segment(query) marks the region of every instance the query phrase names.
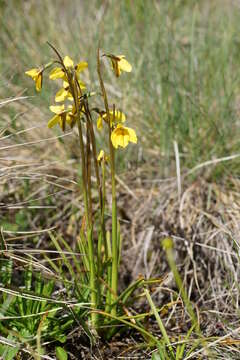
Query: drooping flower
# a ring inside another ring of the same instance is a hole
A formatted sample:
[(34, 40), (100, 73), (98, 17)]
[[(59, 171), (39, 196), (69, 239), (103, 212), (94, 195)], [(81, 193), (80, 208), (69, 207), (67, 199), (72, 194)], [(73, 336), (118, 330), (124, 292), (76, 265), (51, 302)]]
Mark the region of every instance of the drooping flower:
[(117, 56), (110, 54), (108, 54), (104, 56), (107, 56), (111, 61), (113, 70), (117, 78), (118, 77), (119, 77), (122, 71), (127, 72), (131, 72), (132, 70), (132, 65), (126, 60), (124, 55), (117, 55)]
[(33, 69), (26, 71), (25, 74), (31, 77), (35, 82), (36, 89), (37, 91), (41, 91), (42, 86), (43, 72), (43, 68), (33, 68)]
[(50, 106), (50, 110), (55, 114), (48, 122), (48, 127), (51, 128), (58, 124), (63, 131), (65, 130), (66, 114), (65, 106), (63, 105), (52, 105), (54, 106)]
[[(122, 123), (126, 121), (126, 117), (124, 113), (118, 110), (115, 110), (115, 115), (112, 109), (111, 111), (110, 109), (109, 114), (110, 120), (110, 124), (111, 128), (114, 124)], [(106, 123), (108, 121), (107, 117), (107, 113), (105, 112), (99, 116), (97, 120), (97, 127), (100, 131), (102, 129), (103, 125), (103, 119)]]
[[(86, 62), (80, 62), (76, 65), (74, 67), (74, 63), (73, 61), (69, 56), (65, 56), (63, 62), (67, 70), (75, 69), (77, 76), (78, 76), (81, 71), (88, 67), (88, 63)], [(55, 67), (50, 73), (49, 77), (51, 80), (60, 79), (64, 79), (66, 82), (67, 80), (67, 76), (65, 73), (64, 69), (61, 67)]]
[(68, 82), (64, 81), (63, 84), (63, 88), (62, 88), (56, 93), (55, 100), (57, 102), (61, 102), (67, 99), (71, 100), (72, 102), (73, 98), (71, 91), (70, 91)]
[[(63, 88), (62, 88), (56, 93), (55, 100), (57, 102), (61, 102), (67, 99), (73, 101), (73, 97), (71, 92), (70, 89), (69, 83), (67, 81), (63, 81)], [(84, 83), (85, 82), (79, 81), (79, 84), (81, 89), (85, 89), (86, 87)]]
[(118, 148), (119, 146), (125, 148), (128, 144), (130, 142), (137, 143), (137, 137), (135, 131), (132, 129), (124, 126), (120, 124), (119, 123), (113, 131), (112, 130), (111, 139), (112, 143), (115, 148)]
[(57, 67), (53, 69), (52, 70), (49, 75), (49, 77), (51, 80), (60, 79), (65, 79), (66, 82), (67, 80), (66, 75), (63, 69), (59, 67)]
[(55, 114), (48, 122), (48, 127), (51, 128), (58, 124), (64, 132), (66, 123), (68, 123), (72, 129), (74, 125), (75, 125), (77, 116), (77, 112), (75, 106), (73, 105), (68, 105), (68, 108), (65, 109), (64, 103), (63, 105), (56, 105), (50, 106), (50, 110)]

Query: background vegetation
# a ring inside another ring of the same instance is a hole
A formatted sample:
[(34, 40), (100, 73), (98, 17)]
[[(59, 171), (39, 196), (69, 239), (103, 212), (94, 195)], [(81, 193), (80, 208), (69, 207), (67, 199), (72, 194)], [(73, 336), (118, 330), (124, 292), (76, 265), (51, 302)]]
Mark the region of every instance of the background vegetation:
[[(90, 64), (89, 81), (96, 81), (96, 74), (93, 70), (96, 64), (96, 49), (99, 41), (102, 48), (111, 53), (126, 53), (134, 68), (130, 78), (119, 79), (119, 88), (111, 87), (112, 94), (119, 100), (131, 120), (136, 123), (141, 140), (140, 145), (147, 159), (155, 153), (160, 161), (159, 171), (169, 172), (169, 162), (173, 155), (173, 140), (177, 140), (181, 156), (186, 166), (191, 167), (205, 161), (239, 152), (239, 53), (240, 49), (239, 32), (239, 8), (237, 2), (229, 1), (135, 1), (73, 1), (43, 1), (39, 4), (35, 1), (16, 2), (16, 1), (1, 2), (1, 21), (2, 27), (0, 43), (1, 55), (1, 89), (5, 95), (13, 95), (9, 83), (23, 89), (29, 87), (30, 82), (23, 74), (25, 69), (31, 65), (44, 63), (51, 53), (45, 41), (50, 41), (65, 54), (71, 52), (75, 58), (87, 59)], [(45, 89), (39, 105), (39, 99), (31, 99), (31, 103), (46, 110), (50, 100), (50, 90)], [(33, 90), (29, 90), (27, 94), (34, 94)], [(13, 117), (8, 120), (14, 125)], [(37, 123), (43, 119), (42, 113)], [(122, 94), (118, 88), (125, 89)]]

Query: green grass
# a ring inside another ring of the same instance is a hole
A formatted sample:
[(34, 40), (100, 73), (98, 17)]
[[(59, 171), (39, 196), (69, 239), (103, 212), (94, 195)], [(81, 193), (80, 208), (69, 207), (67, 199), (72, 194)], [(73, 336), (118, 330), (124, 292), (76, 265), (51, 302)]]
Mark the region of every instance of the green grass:
[[(189, 168), (201, 162), (239, 152), (239, 117), (240, 65), (239, 15), (238, 8), (228, 1), (148, 1), (140, 0), (136, 2), (128, 1), (69, 1), (46, 1), (26, 3), (11, 0), (1, 5), (2, 27), (0, 38), (0, 48), (4, 56), (0, 59), (1, 75), (5, 80), (12, 76), (11, 81), (22, 88), (32, 87), (31, 81), (25, 77), (24, 72), (27, 68), (46, 62), (51, 52), (45, 41), (50, 41), (65, 54), (71, 53), (75, 60), (83, 59), (88, 61), (90, 70), (87, 78), (95, 87), (96, 75), (92, 71), (96, 63), (96, 47), (99, 40), (101, 48), (108, 52), (125, 54), (133, 65), (134, 70), (130, 76), (123, 76), (110, 91), (113, 101), (118, 102), (127, 115), (130, 122), (137, 126), (139, 137), (139, 147), (143, 148), (146, 160), (150, 158), (149, 144), (159, 160), (166, 175), (169, 171), (169, 161), (174, 160), (173, 139), (178, 142), (182, 163)], [(45, 89), (40, 98), (32, 100), (37, 106), (46, 108), (53, 99), (50, 90)], [(238, 173), (238, 161), (235, 160), (228, 169)], [(220, 176), (225, 168), (221, 167)], [(30, 88), (28, 94), (34, 93)]]

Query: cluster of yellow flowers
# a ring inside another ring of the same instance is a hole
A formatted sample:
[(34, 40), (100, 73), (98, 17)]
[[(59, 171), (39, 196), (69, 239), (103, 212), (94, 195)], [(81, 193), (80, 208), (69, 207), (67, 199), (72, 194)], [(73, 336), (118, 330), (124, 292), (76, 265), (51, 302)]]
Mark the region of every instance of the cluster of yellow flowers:
[[(55, 95), (55, 104), (50, 105), (50, 110), (54, 115), (48, 122), (48, 127), (51, 128), (57, 125), (64, 131), (66, 126), (74, 127), (76, 125), (78, 133), (81, 158), (81, 188), (83, 197), (84, 211), (82, 234), (86, 241), (81, 241), (82, 253), (86, 253), (89, 264), (82, 263), (86, 268), (86, 279), (90, 292), (89, 298), (92, 309), (102, 308), (116, 319), (117, 311), (116, 301), (118, 292), (118, 266), (120, 258), (120, 231), (117, 219), (117, 204), (115, 170), (115, 149), (126, 148), (129, 143), (137, 143), (137, 136), (133, 129), (125, 126), (126, 120), (126, 115), (113, 104), (109, 106), (108, 98), (102, 75), (101, 57), (107, 58), (112, 68), (114, 74), (117, 78), (124, 72), (132, 72), (132, 65), (126, 60), (124, 55), (105, 54), (101, 56), (98, 48), (97, 59), (97, 70), (99, 83), (104, 109), (90, 106), (90, 98), (94, 95), (98, 95), (94, 92), (89, 92), (84, 82), (80, 78), (81, 74), (88, 66), (88, 62), (80, 62), (75, 65), (72, 59), (68, 56), (62, 57), (56, 48), (50, 44), (49, 45), (56, 54), (57, 59), (39, 68), (35, 68), (25, 72), (35, 81), (37, 91), (41, 91), (43, 80), (43, 74), (47, 69), (51, 68), (49, 75), (50, 80), (59, 80), (62, 85)], [(111, 185), (112, 197), (111, 201), (112, 213), (112, 224), (111, 239), (107, 234), (105, 223), (106, 186), (105, 165), (107, 161), (111, 174)], [(107, 134), (108, 146), (108, 154), (101, 150), (97, 155), (96, 134), (95, 128), (100, 131), (104, 129)], [(97, 190), (99, 203), (99, 211), (95, 212), (95, 204), (92, 197), (92, 191), (93, 187)], [(93, 310), (91, 317), (93, 326), (97, 326), (99, 315)], [(99, 229), (97, 248), (93, 236), (96, 222)], [(105, 283), (109, 285), (101, 290), (99, 278), (99, 274), (103, 275)], [(92, 173), (94, 168), (96, 182), (93, 184)], [(95, 125), (95, 118), (92, 113), (98, 114)], [(102, 290), (104, 295), (99, 299)], [(109, 262), (111, 258), (111, 268)]]
[[(62, 88), (56, 93), (55, 100), (56, 103), (64, 102), (67, 100), (71, 102), (66, 105), (64, 104), (56, 104), (50, 106), (50, 111), (54, 113), (54, 115), (48, 122), (48, 127), (51, 128), (58, 124), (64, 132), (67, 123), (72, 129), (76, 122), (78, 112), (82, 115), (84, 115), (84, 109), (82, 99), (85, 96), (90, 96), (96, 93), (88, 93), (84, 92), (86, 88), (84, 82), (80, 80), (80, 73), (88, 67), (88, 62), (80, 62), (75, 65), (73, 61), (69, 56), (65, 56), (62, 63), (59, 61), (52, 62), (40, 68), (34, 68), (24, 73), (29, 76), (35, 81), (36, 90), (40, 91), (42, 87), (43, 77), (43, 72), (49, 67), (57, 62), (60, 66), (53, 68), (48, 76), (52, 80), (60, 79), (62, 82)], [(116, 148), (121, 147), (125, 148), (130, 142), (137, 143), (137, 137), (135, 131), (132, 129), (123, 125), (126, 120), (126, 116), (119, 110), (110, 110), (108, 115), (106, 111), (101, 111), (97, 121), (97, 127), (100, 131), (103, 127), (103, 121), (107, 123), (110, 121), (111, 137), (112, 145)], [(108, 59), (109, 57), (115, 76), (119, 77), (122, 72), (132, 72), (132, 65), (126, 60), (124, 55), (120, 55), (116, 56), (111, 54), (104, 54)], [(77, 93), (78, 103), (74, 100)], [(77, 87), (73, 85), (77, 83)]]

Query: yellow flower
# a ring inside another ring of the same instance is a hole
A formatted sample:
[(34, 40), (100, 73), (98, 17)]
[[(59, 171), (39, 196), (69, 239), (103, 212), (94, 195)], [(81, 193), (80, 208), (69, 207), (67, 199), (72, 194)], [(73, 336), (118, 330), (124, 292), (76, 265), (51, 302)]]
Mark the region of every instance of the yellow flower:
[(64, 131), (65, 130), (66, 114), (65, 108), (64, 105), (53, 105), (55, 106), (50, 106), (50, 110), (55, 114), (48, 122), (48, 127), (51, 128), (56, 125), (59, 124), (60, 128)]
[(111, 139), (112, 143), (115, 148), (118, 148), (119, 146), (125, 148), (128, 144), (130, 142), (137, 143), (137, 137), (135, 131), (132, 129), (124, 126), (120, 124), (118, 124), (116, 128), (113, 131), (111, 135)]
[(65, 56), (63, 62), (66, 68), (72, 68), (74, 66), (74, 62), (73, 61), (69, 56)]
[(68, 100), (73, 100), (72, 94), (71, 93), (68, 89), (62, 88), (56, 93), (55, 100), (57, 102), (61, 102), (68, 98), (70, 99)]
[(52, 71), (50, 73), (49, 77), (51, 80), (60, 79), (65, 79), (67, 80), (65, 73), (63, 69), (59, 67), (52, 69)]
[(129, 72), (133, 71), (132, 70), (132, 65), (126, 60), (124, 55), (118, 55), (116, 56), (111, 54), (105, 55), (110, 58), (112, 65), (113, 70), (117, 78), (118, 77), (119, 77), (122, 71)]
[(88, 67), (88, 63), (86, 62), (79, 62), (75, 67), (76, 72), (79, 73), (84, 70), (84, 69)]
[(33, 68), (33, 69), (26, 71), (25, 74), (29, 76), (35, 81), (36, 89), (37, 91), (41, 91), (42, 86), (43, 70), (44, 69), (38, 68)]
[[(86, 62), (79, 62), (75, 67), (73, 61), (69, 56), (65, 56), (63, 62), (65, 67), (70, 70), (74, 68), (76, 72), (77, 76), (78, 76), (81, 71), (88, 67), (88, 63)], [(66, 81), (67, 81), (67, 77), (63, 68), (59, 67), (55, 67), (50, 73), (49, 77), (51, 80), (60, 79), (58, 78), (63, 79)]]
[(67, 99), (71, 100), (72, 102), (73, 98), (72, 95), (70, 91), (68, 82), (64, 81), (63, 84), (63, 88), (62, 88), (56, 93), (55, 100), (57, 102), (61, 102)]
[(74, 105), (68, 105), (68, 107), (66, 110), (64, 104), (63, 105), (56, 105), (50, 106), (50, 110), (55, 114), (49, 121), (48, 123), (48, 127), (51, 128), (56, 125), (59, 124), (60, 127), (64, 132), (66, 121), (70, 126), (72, 129), (76, 122), (76, 117), (77, 113), (76, 109)]
[[(71, 92), (70, 89), (69, 85), (67, 81), (63, 81), (63, 88), (62, 88), (56, 93), (55, 100), (57, 102), (61, 102), (67, 99), (73, 101), (73, 97)], [(79, 84), (81, 89), (85, 89), (86, 88), (85, 84), (81, 81), (79, 81)]]
[(63, 61), (64, 64), (67, 69), (69, 69), (74, 68), (77, 74), (84, 70), (84, 69), (88, 67), (88, 63), (86, 62), (80, 62), (76, 65), (74, 67), (74, 63), (73, 61), (69, 56), (65, 56), (64, 60)]
[(104, 150), (100, 150), (99, 154), (97, 158), (97, 161), (100, 162), (103, 160), (106, 161), (108, 161), (109, 158), (106, 154)]
[[(112, 128), (112, 125), (117, 123), (122, 123), (126, 121), (126, 117), (125, 114), (118, 110), (115, 110), (115, 119), (114, 117), (113, 110), (110, 110), (109, 112), (110, 120), (110, 124)], [(107, 114), (106, 112), (104, 113), (98, 117), (97, 122), (97, 127), (100, 131), (102, 129), (103, 125), (103, 119), (106, 123), (107, 121)]]

